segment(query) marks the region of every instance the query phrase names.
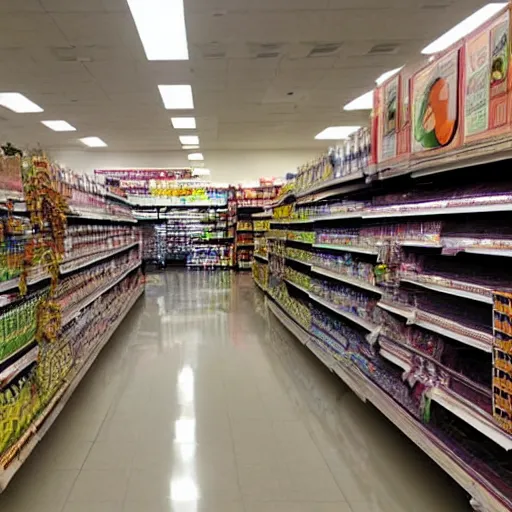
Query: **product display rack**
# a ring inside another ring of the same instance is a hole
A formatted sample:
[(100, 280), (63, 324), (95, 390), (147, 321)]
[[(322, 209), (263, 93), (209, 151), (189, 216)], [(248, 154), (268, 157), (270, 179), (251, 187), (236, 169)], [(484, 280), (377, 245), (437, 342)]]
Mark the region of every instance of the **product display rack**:
[(506, 176), (503, 165), (496, 164), (429, 175), (428, 181), (403, 176), (380, 183), (371, 180), (355, 190), (339, 192), (329, 180), (308, 187), (309, 193), (290, 192), (284, 201), (275, 202), (267, 236), (269, 264), (258, 260), (252, 273), (259, 287), (268, 294), (270, 311), (304, 344), (363, 399), (371, 402), (446, 470), (471, 496), (475, 510), (503, 511), (512, 509), (512, 472), (508, 471), (509, 452), (512, 448), (512, 425), (508, 395), (509, 356), (496, 356), (497, 342), (507, 353), (512, 334), (512, 322), (491, 323), (493, 307), (497, 319), (497, 296), (511, 297), (512, 283), (507, 276), (512, 196), (512, 182)]
[(268, 230), (269, 226), (261, 217), (265, 217), (268, 215), (264, 210), (277, 198), (281, 187), (273, 184), (263, 186), (250, 188), (239, 188), (235, 190), (235, 194), (237, 206), (236, 241), (235, 246), (236, 250), (237, 266), (238, 270), (251, 270), (254, 258), (257, 252), (260, 262), (262, 257), (266, 257), (266, 248), (262, 242), (262, 235)]
[(5, 203), (0, 218), (0, 388), (0, 492), (4, 489), (52, 424), (95, 359), (144, 290), (141, 262), (140, 236), (130, 208), (125, 199), (87, 177), (76, 175), (51, 163), (44, 157), (5, 157), (0, 157), (0, 168), (9, 159), (13, 175), (24, 190), (25, 207), (14, 209), (10, 199)]

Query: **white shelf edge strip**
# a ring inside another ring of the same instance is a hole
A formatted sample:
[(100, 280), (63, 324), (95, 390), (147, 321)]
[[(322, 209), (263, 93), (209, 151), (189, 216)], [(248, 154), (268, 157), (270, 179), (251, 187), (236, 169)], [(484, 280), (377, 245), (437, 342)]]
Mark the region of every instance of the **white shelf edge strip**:
[[(23, 370), (36, 361), (39, 353), (39, 346), (35, 346), (26, 354), (9, 366), (2, 372), (0, 374), (0, 382), (7, 379), (11, 380), (18, 374)], [(11, 357), (15, 354), (13, 354), (8, 357)], [(26, 346), (22, 347), (23, 348), (27, 347)]]
[(381, 301), (377, 303), (377, 306), (390, 312), (406, 318), (409, 325), (415, 325), (458, 341), (486, 352), (492, 352), (492, 341), (486, 342), (449, 330), (429, 321), (416, 319), (416, 315), (415, 310), (406, 307), (402, 308)]
[(512, 257), (512, 250), (501, 249), (481, 248), (468, 248), (463, 251), (471, 254), (476, 254), (496, 256)]
[[(143, 284), (140, 288), (127, 303), (125, 309), (116, 322), (106, 333), (96, 347), (89, 355), (80, 368), (78, 368), (64, 392), (52, 400), (42, 412), (36, 421), (37, 425), (33, 425), (26, 434), (32, 437), (22, 446), (17, 457), (13, 459), (6, 469), (0, 469), (0, 492), (4, 490), (9, 482), (50, 428), (72, 395), (77, 386), (86, 374), (96, 359), (99, 354), (122, 322), (137, 300), (144, 292)], [(41, 428), (36, 427), (41, 424)]]
[(104, 287), (96, 291), (92, 294), (83, 299), (83, 300), (73, 307), (72, 307), (70, 311), (65, 310), (62, 321), (62, 326), (66, 325), (80, 314), (81, 310), (85, 308), (124, 279), (128, 275), (136, 269), (141, 266), (141, 262), (139, 261), (133, 265), (123, 273), (111, 283)]
[(254, 257), (264, 261), (267, 262), (268, 262), (268, 257), (255, 253), (254, 252)]
[(383, 291), (377, 286), (362, 280), (341, 274), (331, 270), (318, 266), (312, 266), (311, 270), (316, 273), (322, 275), (327, 276), (342, 282), (364, 289), (371, 291), (378, 294), (382, 295)]
[(309, 297), (318, 303), (340, 315), (344, 317), (361, 326), (367, 330), (371, 332), (378, 328), (378, 326), (352, 313), (346, 312), (338, 308), (333, 304), (318, 296), (312, 293), (309, 293)]
[(302, 286), (296, 283), (289, 279), (284, 279), (284, 281), (288, 283), (298, 289), (309, 295), (309, 290)]
[(284, 255), (286, 256), (283, 257), (289, 260), (297, 262), (307, 266), (312, 266), (312, 264), (295, 258), (288, 256)]
[[(434, 441), (427, 436), (425, 428), (405, 411), (390, 397), (367, 378), (352, 370), (338, 363), (333, 370), (348, 387), (364, 402), (369, 401), (400, 430), (432, 459), (479, 503), (486, 506), (486, 512), (509, 512), (510, 508), (503, 504), (491, 491), (492, 487), (489, 483), (489, 489), (477, 482), (470, 472), (471, 469), (442, 443)], [(274, 315), (286, 326), (281, 311)], [(453, 465), (458, 466), (455, 472)]]
[(362, 247), (346, 245), (317, 244), (313, 244), (313, 248), (327, 249), (339, 251), (352, 252), (357, 253), (377, 255), (379, 250), (375, 249)]
[[(493, 303), (492, 295), (488, 297), (483, 295), (462, 290), (445, 286), (424, 282), (407, 277), (401, 277), (400, 279), (401, 281), (411, 283), (417, 286), (447, 294), (465, 298), (473, 300), (490, 304), (494, 304)], [(492, 294), (491, 290), (488, 292)]]
[(459, 334), (453, 331), (449, 330), (430, 322), (421, 320), (415, 320), (413, 323), (418, 326), (445, 336), (449, 338), (454, 339), (468, 345), (486, 352), (491, 353), (492, 351), (492, 342), (487, 343), (471, 337), (465, 335)]
[(380, 355), (389, 361), (395, 364), (407, 372), (411, 370), (411, 366), (410, 363), (401, 358), (387, 350), (381, 347), (379, 351)]
[(449, 393), (439, 388), (432, 388), (429, 393), (431, 399), (440, 405), (447, 409), (503, 448), (509, 452), (512, 448), (512, 437), (497, 426), (490, 415), (486, 419), (484, 411), (480, 411), (471, 404), (467, 404), (459, 398), (452, 397)]
[(338, 184), (354, 181), (358, 179), (362, 179), (364, 176), (364, 171), (359, 171), (336, 179), (325, 181), (313, 186), (306, 190), (299, 192), (295, 194), (297, 198), (299, 198), (327, 188), (333, 187)]
[[(82, 263), (69, 269), (68, 268), (73, 262), (79, 259), (87, 257), (87, 255), (82, 256), (68, 261), (64, 261), (61, 265), (60, 273), (64, 275), (65, 274), (95, 263), (114, 255), (139, 245), (139, 242), (135, 242), (124, 246), (107, 252), (103, 252), (95, 258)], [(64, 269), (61, 267), (65, 267)]]

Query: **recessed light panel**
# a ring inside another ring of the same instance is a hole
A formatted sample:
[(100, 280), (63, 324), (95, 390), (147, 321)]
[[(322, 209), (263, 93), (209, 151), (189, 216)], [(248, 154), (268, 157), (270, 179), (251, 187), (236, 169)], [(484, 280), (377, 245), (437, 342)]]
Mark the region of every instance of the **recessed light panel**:
[(488, 3), (480, 9), (461, 22), (423, 49), (422, 53), (427, 55), (434, 54), (446, 49), (479, 27), (496, 14), (508, 4), (506, 3)]
[(20, 93), (11, 92), (9, 93), (0, 93), (0, 105), (14, 112), (19, 113), (37, 113), (45, 111), (36, 104)]
[(203, 154), (201, 153), (192, 153), (188, 155), (188, 160), (191, 161), (203, 161), (204, 159)]
[(190, 85), (158, 85), (166, 109), (172, 110), (185, 109), (193, 109), (194, 107), (192, 89)]
[(153, 61), (182, 60), (188, 60), (189, 57), (184, 13), (183, 0), (127, 0), (148, 60)]
[(172, 117), (171, 120), (172, 124), (175, 129), (195, 129), (196, 127), (196, 121), (194, 117)]
[(200, 146), (198, 145), (184, 145), (183, 144), (182, 149), (185, 150), (199, 149)]
[(369, 92), (362, 95), (344, 106), (344, 110), (348, 111), (357, 110), (371, 110), (373, 107), (373, 91), (369, 91)]
[(336, 126), (332, 127), (329, 127), (324, 130), (316, 135), (315, 139), (320, 140), (338, 140), (345, 139), (351, 134), (357, 131), (361, 127), (357, 126)]
[(80, 141), (85, 145), (91, 147), (106, 147), (107, 145), (103, 140), (98, 137), (87, 137), (85, 138), (81, 138)]
[(199, 143), (199, 137), (197, 136), (180, 136), (179, 139), (182, 145), (198, 145)]
[(67, 122), (63, 120), (50, 120), (48, 121), (42, 121), (42, 124), (54, 131), (60, 132), (75, 131), (76, 131), (76, 128), (71, 125)]

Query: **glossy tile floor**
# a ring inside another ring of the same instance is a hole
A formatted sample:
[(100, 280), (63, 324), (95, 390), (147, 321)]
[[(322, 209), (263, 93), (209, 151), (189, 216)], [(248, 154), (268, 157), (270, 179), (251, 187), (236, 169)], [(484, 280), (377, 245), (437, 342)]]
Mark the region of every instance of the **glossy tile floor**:
[(431, 461), (374, 409), (360, 402), (339, 379), (331, 374), (266, 311), (264, 296), (252, 283), (250, 276), (218, 272), (170, 271), (149, 276), (146, 296), (139, 301), (88, 374), (53, 427), (0, 499), (0, 512), (456, 512), (470, 510), (464, 493)]

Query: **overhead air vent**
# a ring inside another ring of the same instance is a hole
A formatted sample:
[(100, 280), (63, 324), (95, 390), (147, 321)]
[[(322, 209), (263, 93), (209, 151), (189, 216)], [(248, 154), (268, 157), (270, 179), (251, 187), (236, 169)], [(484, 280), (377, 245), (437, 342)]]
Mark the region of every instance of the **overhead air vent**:
[(327, 44), (319, 44), (313, 47), (313, 48), (308, 55), (308, 57), (319, 57), (332, 55), (338, 52), (342, 45), (342, 43), (329, 43)]
[(256, 56), (257, 59), (269, 59), (276, 58), (280, 56), (280, 53), (278, 52), (261, 52), (263, 53), (258, 53)]
[(370, 55), (386, 55), (395, 54), (397, 53), (399, 49), (399, 45), (391, 43), (385, 43), (383, 44), (379, 44), (372, 47), (368, 53)]

